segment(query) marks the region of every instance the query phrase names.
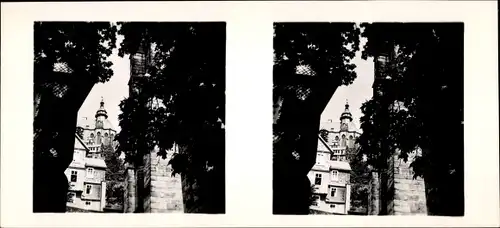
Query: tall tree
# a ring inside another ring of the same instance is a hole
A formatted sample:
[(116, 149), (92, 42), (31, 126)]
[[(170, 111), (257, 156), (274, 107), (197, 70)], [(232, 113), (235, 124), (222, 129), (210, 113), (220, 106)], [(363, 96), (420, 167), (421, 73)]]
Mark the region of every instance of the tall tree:
[(112, 144), (102, 144), (101, 149), (107, 167), (106, 172), (105, 178), (107, 183), (106, 188), (106, 200), (107, 204), (112, 205), (117, 205), (123, 207), (124, 199), (124, 191), (125, 171), (125, 167), (123, 162), (118, 153), (116, 153), (114, 148), (113, 148)]
[(125, 167), (123, 162), (118, 153), (115, 152), (115, 150), (111, 144), (104, 144), (101, 146), (101, 150), (107, 167), (106, 172), (106, 181), (113, 181), (122, 182), (125, 180), (124, 177)]
[[(152, 44), (153, 54), (148, 71), (150, 76), (137, 86), (142, 90), (139, 97), (130, 97), (122, 102), (120, 106), (123, 113), (119, 117), (122, 131), (117, 136), (120, 146), (120, 150), (125, 152), (127, 161), (135, 161), (158, 146), (160, 155), (165, 156), (167, 151), (177, 144), (180, 149), (171, 161), (174, 174), (180, 173), (184, 180), (184, 191), (192, 191), (184, 196), (186, 212), (220, 213), (225, 212), (225, 128), (225, 23), (192, 23), (122, 23), (119, 33), (125, 36), (120, 48), (120, 54), (135, 54), (141, 45)], [(187, 186), (198, 186), (192, 189)]]
[(273, 96), (276, 112), (273, 130), (274, 137), (273, 150), (273, 214), (305, 214), (309, 213), (311, 190), (307, 174), (312, 167), (315, 159), (319, 124), (319, 120), (322, 110), (338, 86), (351, 84), (356, 77), (355, 66), (351, 61), (359, 47), (359, 28), (353, 23), (274, 23), (274, 60), (273, 79), (274, 83)]
[[(361, 148), (374, 166), (378, 167), (386, 161), (380, 160), (381, 151), (400, 151), (400, 157), (406, 159), (411, 152), (421, 148), (422, 154), (412, 164), (416, 176), (423, 176), (426, 183), (428, 213), (434, 215), (463, 215), (464, 211), (463, 161), (464, 157), (463, 114), (463, 37), (464, 28), (463, 23), (375, 23), (371, 24), (363, 24), (364, 30), (363, 35), (369, 39), (364, 48), (363, 57), (377, 57), (393, 51), (393, 58), (388, 58), (385, 75), (389, 76), (378, 90), (382, 94), (363, 104), (362, 111), (364, 115), (361, 119), (363, 134), (360, 138)], [(381, 145), (387, 146), (381, 149)]]
[(64, 212), (66, 208), (66, 202), (68, 182), (64, 172), (72, 160), (76, 128), (77, 112), (95, 83), (100, 82), (106, 82), (112, 76), (111, 62), (107, 59), (115, 46), (116, 36), (116, 29), (111, 23), (77, 22), (35, 22), (34, 27), (34, 157), (33, 212)]
[(346, 149), (346, 153), (348, 157), (348, 160), (351, 167), (350, 177), (351, 189), (351, 207), (363, 210), (367, 210), (368, 204), (368, 186), (370, 179), (370, 175), (371, 173), (368, 165), (364, 158), (362, 153), (361, 153), (358, 145), (355, 145), (355, 147)]

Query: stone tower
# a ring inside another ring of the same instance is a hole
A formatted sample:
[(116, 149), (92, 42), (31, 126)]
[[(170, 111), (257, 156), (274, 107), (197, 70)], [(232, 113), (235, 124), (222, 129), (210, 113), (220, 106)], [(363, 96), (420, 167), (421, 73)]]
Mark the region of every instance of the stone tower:
[[(172, 176), (172, 170), (168, 163), (172, 157), (178, 150), (176, 145), (172, 150), (168, 151), (166, 160), (157, 155), (157, 150), (152, 151), (143, 157), (142, 164), (127, 164), (126, 185), (124, 208), (124, 213), (180, 213), (184, 212), (182, 189), (182, 182), (179, 174)], [(140, 88), (136, 84), (148, 76), (147, 67), (151, 61), (152, 52), (151, 45), (147, 44), (139, 48), (138, 52), (130, 57), (131, 74), (129, 84), (129, 90), (130, 96), (136, 96), (140, 94)]]
[[(409, 166), (414, 160), (416, 156), (419, 156), (419, 150), (409, 154), (407, 162), (399, 158), (399, 151), (394, 151), (394, 153), (386, 158), (387, 166), (377, 171), (373, 171), (369, 187), (369, 196), (368, 215), (427, 215), (425, 182), (421, 177), (413, 179), (413, 169)], [(388, 51), (387, 54), (382, 54), (375, 58), (375, 79), (373, 87), (373, 97), (385, 96), (379, 88), (391, 80), (390, 75), (386, 73), (391, 66), (391, 60), (395, 58), (395, 51)], [(386, 108), (389, 109), (393, 106), (388, 103)]]
[[(410, 154), (407, 162), (405, 162), (401, 159), (398, 158), (398, 154), (393, 155), (388, 161), (389, 167), (386, 171), (381, 171), (386, 175), (382, 175), (378, 172), (372, 172), (372, 176), (369, 185), (369, 196), (368, 215), (381, 215), (385, 214), (390, 215), (427, 215), (426, 197), (425, 190), (425, 184), (423, 178), (413, 178), (413, 171), (410, 165), (413, 161), (417, 153), (415, 152)], [(387, 178), (384, 180), (381, 178)]]

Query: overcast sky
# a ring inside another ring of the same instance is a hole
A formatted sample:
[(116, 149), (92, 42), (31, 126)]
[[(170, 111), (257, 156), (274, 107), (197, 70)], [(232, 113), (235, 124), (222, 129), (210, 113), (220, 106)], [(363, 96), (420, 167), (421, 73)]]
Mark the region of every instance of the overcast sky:
[[(353, 121), (359, 129), (360, 127), (359, 119), (362, 114), (360, 109), (363, 102), (364, 102), (372, 98), (372, 86), (374, 79), (374, 69), (373, 58), (369, 58), (366, 60), (361, 59), (361, 50), (357, 52), (357, 53), (353, 61), (357, 66), (355, 70), (357, 74), (357, 77), (351, 85), (347, 86), (342, 86), (337, 89), (321, 116), (321, 121), (326, 121), (331, 119), (335, 122), (339, 122), (340, 115), (344, 110), (346, 101), (347, 99), (350, 106), (349, 108), (353, 116)], [(362, 38), (360, 44), (360, 50), (366, 41), (366, 38)]]
[[(114, 74), (108, 82), (96, 84), (86, 99), (79, 111), (78, 118), (86, 117), (93, 120), (95, 114), (100, 105), (101, 97), (104, 99), (105, 104), (105, 108), (108, 114), (108, 118), (116, 131), (120, 130), (118, 123), (118, 116), (121, 112), (119, 106), (120, 102), (125, 98), (128, 97), (128, 83), (130, 76), (130, 67), (128, 55), (123, 58), (118, 56), (118, 50), (116, 47), (110, 57), (110, 59), (113, 63), (112, 69)], [(117, 48), (119, 45), (123, 39), (123, 36), (119, 35), (117, 37)]]
[[(118, 51), (116, 48), (110, 58), (113, 63), (112, 67), (114, 74), (108, 82), (96, 84), (90, 93), (79, 111), (79, 118), (87, 117), (92, 120), (100, 104), (101, 96), (104, 100), (106, 109), (108, 113), (108, 118), (116, 130), (120, 131), (118, 117), (121, 112), (119, 106), (120, 102), (128, 96), (128, 83), (130, 76), (130, 68), (128, 55), (123, 58), (118, 56)], [(347, 99), (349, 103), (351, 112), (353, 116), (353, 120), (358, 128), (360, 127), (359, 120), (361, 116), (361, 112), (360, 108), (363, 102), (372, 98), (372, 85), (374, 77), (373, 63), (373, 59), (361, 60), (361, 51), (359, 51), (353, 61), (357, 66), (356, 71), (358, 76), (350, 86), (342, 86), (338, 88), (325, 109), (321, 117), (321, 121), (326, 121), (331, 118), (334, 121), (339, 121), (340, 115), (343, 111)], [(121, 42), (124, 36), (117, 36), (117, 47)], [(360, 45), (362, 46), (366, 40), (362, 39)]]

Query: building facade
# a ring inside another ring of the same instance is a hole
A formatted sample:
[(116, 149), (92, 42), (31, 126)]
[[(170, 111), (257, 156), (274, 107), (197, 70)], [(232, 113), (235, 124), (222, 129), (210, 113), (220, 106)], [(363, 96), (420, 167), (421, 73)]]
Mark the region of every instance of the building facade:
[(347, 214), (350, 208), (350, 174), (351, 168), (345, 157), (346, 157), (345, 150), (333, 150), (321, 136), (318, 136), (318, 147), (316, 159), (316, 162), (312, 169), (308, 174), (308, 178), (314, 186), (313, 202), (310, 209), (316, 211), (329, 214), (339, 214), (343, 215)]
[(329, 146), (338, 150), (344, 150), (347, 148), (354, 148), (355, 144), (356, 144), (355, 140), (361, 135), (360, 131), (352, 120), (353, 120), (352, 114), (349, 109), (349, 105), (346, 101), (345, 109), (340, 117), (340, 122), (335, 122), (330, 119), (330, 120), (321, 123), (320, 129), (327, 131), (327, 142)]
[(316, 158), (316, 163), (308, 175), (309, 179), (314, 186), (314, 197), (315, 201), (309, 209), (325, 214), (338, 214), (347, 215), (350, 209), (350, 197), (351, 193), (350, 174), (351, 169), (348, 158), (347, 149), (354, 148), (356, 144), (356, 139), (361, 135), (360, 131), (352, 121), (353, 117), (349, 109), (349, 104), (346, 102), (344, 110), (340, 117), (340, 122), (336, 122), (329, 120), (320, 124), (320, 129), (326, 132), (326, 139), (318, 136), (318, 146)]
[(75, 134), (75, 142), (73, 159), (69, 166), (65, 171), (70, 187), (68, 194), (67, 203), (68, 207), (92, 211), (102, 211), (105, 206), (106, 192), (106, 181), (105, 183), (106, 165), (104, 159), (93, 157), (91, 152), (84, 142), (79, 136)]
[(116, 142), (113, 140), (116, 135), (116, 131), (112, 125), (108, 118), (107, 112), (104, 106), (104, 100), (102, 99), (100, 103), (100, 106), (96, 112), (94, 119), (88, 119), (87, 117), (83, 117), (79, 122), (77, 127), (81, 130), (82, 134), (82, 139), (85, 144), (90, 149), (89, 156), (96, 158), (102, 158), (101, 150), (103, 145), (110, 145), (116, 148)]

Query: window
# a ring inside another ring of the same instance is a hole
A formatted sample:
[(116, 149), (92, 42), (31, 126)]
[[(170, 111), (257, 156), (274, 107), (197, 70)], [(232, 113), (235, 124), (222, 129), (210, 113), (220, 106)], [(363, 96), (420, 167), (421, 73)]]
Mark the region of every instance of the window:
[(332, 179), (334, 180), (338, 180), (339, 177), (338, 172), (337, 170), (333, 170), (332, 173)]
[(322, 175), (318, 173), (318, 174), (315, 175), (315, 185), (321, 185), (321, 181)]
[(321, 162), (323, 158), (323, 154), (319, 153), (318, 152), (316, 159), (316, 163), (318, 166)]
[(77, 182), (77, 171), (71, 171), (71, 177), (70, 178), (71, 182)]
[(348, 139), (353, 140), (353, 136), (352, 135), (348, 137), (350, 138)]
[(312, 201), (313, 199), (312, 205), (314, 206), (318, 206), (318, 204), (319, 196), (317, 195), (313, 195), (312, 198), (313, 198)]
[(331, 204), (330, 207), (331, 208), (335, 208), (335, 204)]
[[(107, 138), (108, 137), (108, 133), (106, 133), (103, 135)], [(352, 136), (351, 135), (351, 137), (352, 137)]]
[(339, 141), (339, 137), (337, 135), (335, 138), (335, 141)]
[(89, 206), (90, 204), (91, 206), (91, 202), (87, 201), (86, 203), (85, 201), (85, 205)]
[(94, 169), (92, 168), (88, 168), (87, 171), (87, 177), (89, 178), (93, 178), (94, 176)]
[(72, 203), (74, 203), (75, 193), (71, 192), (69, 194), (68, 192), (67, 202)]
[(337, 189), (334, 187), (332, 187), (331, 190), (331, 197), (335, 197), (336, 195)]
[(331, 158), (332, 161), (337, 161), (338, 159), (339, 158), (335, 155), (332, 155)]
[(92, 186), (90, 185), (86, 185), (86, 194), (91, 194), (92, 188)]
[(97, 134), (97, 144), (101, 144), (101, 134), (99, 131)]
[(92, 132), (90, 135), (91, 140), (92, 139), (94, 138), (94, 134)]

